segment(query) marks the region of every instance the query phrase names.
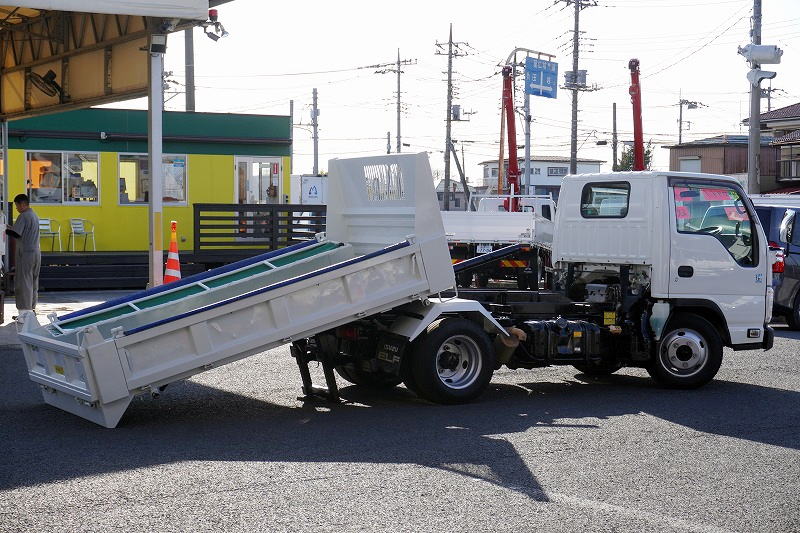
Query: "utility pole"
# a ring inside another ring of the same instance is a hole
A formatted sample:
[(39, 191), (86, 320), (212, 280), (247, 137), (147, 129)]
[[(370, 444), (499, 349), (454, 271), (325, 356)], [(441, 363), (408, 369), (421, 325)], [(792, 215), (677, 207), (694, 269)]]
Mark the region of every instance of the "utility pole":
[(391, 152), (391, 132), (389, 131), (387, 131), (387, 152), (385, 153), (390, 154)]
[[(750, 83), (750, 111), (748, 137), (748, 193), (760, 193), (760, 153), (761, 149), (760, 134), (760, 106), (761, 94), (759, 82)], [(761, 0), (754, 0), (751, 35), (751, 43), (756, 46), (761, 44), (761, 22), (762, 17)], [(754, 59), (751, 63), (751, 69), (756, 70), (761, 66)]]
[(760, 68), (762, 64), (778, 64), (784, 51), (773, 45), (761, 45), (761, 0), (754, 0), (751, 35), (751, 43), (744, 47), (740, 47), (738, 51), (750, 63), (751, 69), (747, 74), (747, 78), (750, 84), (750, 108), (748, 140), (748, 193), (760, 193), (760, 155), (761, 147), (760, 124), (760, 102), (762, 94), (760, 84), (763, 79), (773, 79), (777, 72), (763, 71)]
[(558, 0), (564, 2), (568, 5), (573, 5), (574, 9), (574, 21), (572, 51), (572, 72), (567, 74), (566, 79), (565, 88), (572, 91), (571, 135), (570, 148), (570, 174), (577, 174), (577, 157), (578, 141), (577, 137), (578, 121), (578, 92), (584, 90), (588, 90), (584, 79), (580, 79), (579, 66), (580, 29), (579, 22), (580, 14), (581, 10), (587, 7), (592, 7), (597, 5), (597, 0)]
[(195, 101), (195, 81), (194, 58), (194, 45), (193, 34), (194, 28), (190, 27), (184, 31), (185, 37), (185, 106), (186, 112), (193, 112), (196, 110)]
[[(578, 92), (577, 88), (572, 88), (571, 128), (570, 163), (570, 174), (577, 174), (577, 138), (578, 104)], [(573, 51), (573, 66), (572, 70), (574, 78), (574, 83), (577, 83), (579, 60), (579, 17), (581, 9), (581, 3), (577, 0), (573, 0), (574, 8)]]
[(396, 63), (386, 63), (372, 66), (378, 69), (374, 72), (378, 74), (393, 73), (397, 74), (396, 109), (397, 130), (396, 137), (396, 152), (400, 153), (402, 148), (401, 133), (401, 83), (402, 65), (410, 65), (418, 63), (416, 59), (400, 59), (400, 53), (398, 48), (397, 55), (397, 59)]
[(531, 167), (530, 169), (531, 151), (530, 143), (531, 137), (531, 121), (530, 98), (529, 92), (525, 89), (524, 94), (523, 114), (524, 112), (524, 128), (525, 146), (524, 150), (525, 158), (525, 162), (523, 178), (523, 188), (521, 188), (520, 194), (531, 194), (530, 188), (531, 184)]
[[(452, 144), (451, 133), (452, 111), (453, 92), (452, 75), (453, 68), (452, 67), (454, 57), (466, 55), (459, 47), (467, 43), (461, 42), (453, 42), (452, 35), (452, 23), (450, 23), (449, 38), (447, 43), (442, 43), (436, 42), (437, 50), (435, 55), (444, 55), (444, 46), (447, 45), (448, 66), (447, 75), (447, 94), (446, 133), (444, 156), (444, 187), (445, 191), (449, 191), (450, 185), (450, 160)], [(449, 195), (444, 195), (444, 211), (450, 211)]]
[(396, 142), (397, 142), (396, 152), (400, 154), (402, 150), (401, 137), (401, 72), (402, 74), (401, 66), (401, 62), (399, 48), (397, 49), (397, 65), (396, 69), (397, 79), (397, 96), (396, 100), (397, 126)]
[(613, 112), (612, 140), (612, 152), (613, 156), (612, 167), (612, 171), (618, 171), (618, 148), (617, 125), (617, 107), (615, 101), (612, 106)]
[(685, 105), (689, 110), (696, 109), (701, 106), (706, 106), (700, 102), (694, 101), (690, 101), (679, 97), (679, 114), (678, 123), (679, 127), (678, 144), (680, 145), (682, 142), (683, 120), (683, 106)]
[(774, 88), (772, 86), (772, 82), (770, 79), (770, 84), (769, 88), (761, 89), (761, 97), (767, 99), (767, 103), (768, 111), (771, 111), (771, 100), (772, 96), (771, 96), (773, 92), (780, 92), (785, 93), (784, 89)]
[(319, 176), (318, 153), (318, 120), (319, 112), (317, 98), (317, 89), (313, 87), (312, 94), (312, 126), (313, 134), (312, 132), (313, 144), (313, 176)]

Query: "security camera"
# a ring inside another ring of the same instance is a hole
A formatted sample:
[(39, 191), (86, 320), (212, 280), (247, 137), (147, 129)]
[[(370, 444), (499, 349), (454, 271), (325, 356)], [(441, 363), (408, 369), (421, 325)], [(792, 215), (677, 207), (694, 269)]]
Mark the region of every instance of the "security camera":
[(173, 19), (163, 20), (160, 28), (161, 32), (166, 33), (174, 31), (180, 22), (180, 18), (171, 18)]

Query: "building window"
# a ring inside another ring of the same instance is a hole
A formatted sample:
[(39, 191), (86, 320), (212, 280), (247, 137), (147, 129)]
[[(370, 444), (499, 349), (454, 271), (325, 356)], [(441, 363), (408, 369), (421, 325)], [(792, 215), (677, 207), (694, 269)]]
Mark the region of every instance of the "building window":
[(533, 174), (536, 175), (541, 175), (541, 168), (537, 168), (539, 167), (533, 169)]
[[(119, 204), (135, 204), (148, 202), (151, 188), (148, 156), (143, 154), (120, 154), (119, 159)], [(163, 182), (162, 197), (164, 203), (186, 203), (186, 155), (163, 155), (162, 160), (162, 172)]]
[(498, 168), (492, 168), (491, 171), (491, 177), (497, 177), (498, 175)]
[(94, 153), (60, 152), (28, 152), (26, 158), (27, 190), (32, 203), (91, 203), (96, 204), (99, 200), (98, 186), (99, 180), (99, 162), (98, 154)]
[(568, 168), (566, 167), (548, 167), (547, 170), (547, 175), (550, 176), (566, 176), (568, 172)]
[(800, 179), (800, 145), (789, 145), (787, 146), (780, 146), (780, 152), (779, 167), (778, 171), (779, 175), (779, 179)]
[(692, 157), (683, 157), (679, 159), (679, 171), (686, 172), (694, 172), (698, 173), (701, 172), (701, 159), (697, 156)]

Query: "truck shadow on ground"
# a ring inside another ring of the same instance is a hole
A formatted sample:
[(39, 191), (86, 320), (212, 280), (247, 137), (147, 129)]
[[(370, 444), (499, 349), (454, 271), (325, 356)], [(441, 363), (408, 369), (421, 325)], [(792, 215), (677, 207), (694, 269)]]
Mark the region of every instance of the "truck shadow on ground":
[[(185, 461), (351, 462), (356, 463), (417, 464), (462, 474), (523, 493), (537, 501), (549, 501), (531, 469), (537, 466), (524, 461), (505, 434), (565, 427), (588, 431), (603, 431), (602, 419), (643, 412), (699, 431), (796, 449), (800, 448), (795, 428), (800, 424), (800, 393), (720, 380), (696, 391), (670, 391), (657, 388), (646, 378), (625, 375), (596, 380), (581, 375), (559, 382), (494, 384), (478, 403), (459, 406), (440, 406), (421, 401), (403, 387), (379, 393), (346, 386), (342, 390), (343, 404), (307, 403), (289, 407), (188, 381), (171, 387), (162, 400), (135, 399), (118, 428), (111, 431), (43, 404), (38, 390), (29, 380), (15, 350), (0, 350), (0, 442), (4, 443), (0, 465), (0, 490)], [(770, 421), (787, 420), (777, 433)]]

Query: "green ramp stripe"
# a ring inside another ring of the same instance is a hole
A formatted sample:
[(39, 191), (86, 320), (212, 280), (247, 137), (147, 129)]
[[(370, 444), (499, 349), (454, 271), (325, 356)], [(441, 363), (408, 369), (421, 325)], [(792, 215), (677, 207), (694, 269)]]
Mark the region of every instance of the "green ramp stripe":
[(205, 292), (204, 288), (198, 285), (190, 285), (173, 292), (162, 293), (150, 298), (132, 302), (133, 304), (142, 309), (145, 309), (157, 306), (165, 303), (169, 303), (195, 294)]
[(76, 328), (90, 325), (102, 321), (123, 316), (131, 313), (135, 310), (126, 304), (124, 307), (113, 309), (94, 315), (78, 318), (75, 320), (62, 322), (58, 324), (60, 327)]
[(311, 257), (318, 254), (336, 249), (340, 245), (336, 243), (326, 243), (320, 246), (302, 250), (288, 256), (283, 256), (270, 262), (277, 267), (282, 267), (300, 260)]

